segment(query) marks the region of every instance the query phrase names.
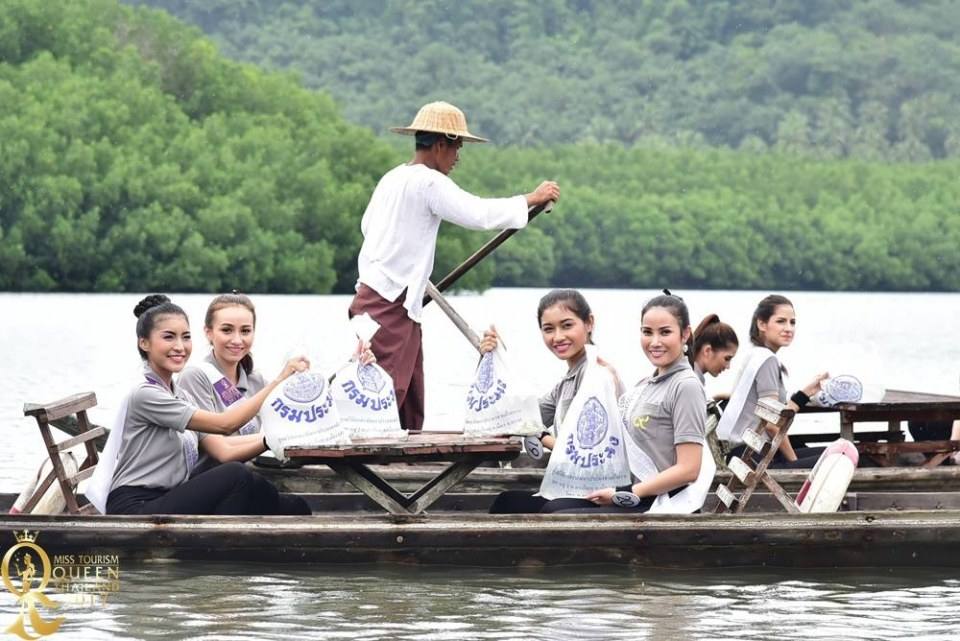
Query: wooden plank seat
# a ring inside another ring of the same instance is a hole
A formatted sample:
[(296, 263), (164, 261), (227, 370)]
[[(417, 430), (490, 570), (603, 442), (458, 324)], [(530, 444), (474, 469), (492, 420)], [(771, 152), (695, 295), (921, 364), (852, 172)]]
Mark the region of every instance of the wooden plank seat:
[[(746, 458), (732, 457), (726, 464), (731, 473), (730, 482), (718, 484), (716, 491), (718, 502), (714, 513), (722, 513), (729, 510), (740, 514), (746, 507), (758, 484), (762, 482), (787, 512), (798, 513), (799, 509), (794, 501), (780, 485), (769, 474), (768, 467), (784, 438), (788, 437), (789, 428), (796, 413), (773, 399), (762, 398), (757, 402), (754, 412), (760, 419), (759, 423), (753, 428), (743, 433)], [(776, 434), (771, 439), (767, 432), (767, 425), (778, 427)], [(759, 461), (754, 461), (753, 452), (760, 456)]]
[[(54, 481), (58, 483), (66, 504), (67, 510), (72, 514), (97, 513), (92, 504), (80, 506), (76, 494), (78, 484), (92, 475), (98, 462), (98, 454), (94, 439), (102, 437), (106, 431), (103, 427), (94, 426), (88, 421), (87, 410), (98, 404), (94, 392), (78, 393), (50, 403), (26, 403), (23, 409), (24, 415), (33, 417), (37, 422), (53, 468), (37, 486), (32, 495), (24, 506), (23, 513), (30, 513), (34, 508)], [(50, 428), (51, 422), (76, 415), (78, 435), (56, 443)], [(80, 465), (76, 474), (68, 475), (61, 459), (61, 453), (82, 444), (87, 455)]]
[(960, 451), (960, 441), (952, 440), (931, 441), (897, 442), (890, 443), (868, 442), (856, 443), (859, 452), (866, 455), (883, 467), (897, 466), (899, 454), (922, 454), (928, 458), (921, 466), (929, 468), (937, 466), (944, 462), (952, 453)]

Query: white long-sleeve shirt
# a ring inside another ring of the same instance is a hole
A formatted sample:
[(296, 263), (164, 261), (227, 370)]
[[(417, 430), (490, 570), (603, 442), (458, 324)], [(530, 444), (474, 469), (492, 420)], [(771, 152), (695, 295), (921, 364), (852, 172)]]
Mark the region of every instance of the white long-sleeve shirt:
[(411, 319), (419, 322), (426, 283), (433, 269), (437, 234), (442, 219), (470, 229), (519, 229), (526, 225), (528, 217), (526, 199), (523, 195), (506, 198), (480, 198), (461, 189), (447, 175), (421, 164), (405, 164), (392, 169), (381, 178), (372, 195), (361, 222), (364, 239), (358, 259), (358, 284), (365, 284), (387, 300), (394, 301), (407, 289), (404, 305)]

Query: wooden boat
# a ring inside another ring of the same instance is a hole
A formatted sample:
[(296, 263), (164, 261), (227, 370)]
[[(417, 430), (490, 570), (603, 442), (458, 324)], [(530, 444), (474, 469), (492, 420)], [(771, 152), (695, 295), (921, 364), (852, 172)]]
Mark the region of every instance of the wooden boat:
[[(840, 512), (825, 514), (786, 514), (769, 495), (756, 495), (747, 514), (647, 515), (490, 515), (475, 511), (489, 505), (492, 495), (475, 492), (445, 495), (428, 515), (389, 516), (360, 494), (306, 495), (316, 513), (308, 517), (277, 517), (25, 515), (0, 515), (0, 529), (39, 531), (39, 542), (49, 554), (115, 554), (123, 562), (163, 559), (271, 562), (452, 564), (510, 566), (611, 562), (639, 566), (686, 568), (755, 566), (796, 567), (960, 567), (960, 493), (850, 492)], [(9, 494), (0, 501), (13, 502)]]
[[(855, 491), (897, 492), (910, 491), (960, 491), (960, 466), (943, 466), (930, 469), (915, 467), (865, 468), (857, 469), (849, 489)], [(255, 461), (258, 472), (268, 478), (285, 492), (312, 493), (350, 492), (353, 488), (331, 470), (322, 467), (294, 468), (277, 467), (274, 459), (262, 457)], [(510, 489), (537, 490), (542, 479), (543, 470), (536, 468), (512, 468), (482, 467), (473, 472), (459, 484), (457, 489), (462, 492), (494, 493)], [(373, 466), (383, 476), (390, 479), (400, 490), (413, 491), (436, 474), (436, 469), (429, 466)], [(797, 491), (807, 477), (805, 470), (773, 470), (770, 475), (788, 491)], [(71, 436), (77, 436), (80, 432), (74, 417), (67, 417), (50, 423)], [(730, 477), (729, 472), (718, 472), (716, 482), (726, 483)], [(95, 441), (101, 450), (106, 435)]]
[[(538, 566), (547, 564), (612, 562), (643, 566), (689, 568), (735, 566), (831, 567), (960, 567), (960, 489), (931, 486), (931, 491), (876, 492), (871, 479), (911, 486), (933, 474), (943, 486), (956, 480), (955, 470), (897, 469), (859, 469), (859, 482), (846, 495), (839, 512), (816, 514), (787, 513), (771, 495), (755, 494), (743, 514), (713, 514), (709, 509), (718, 499), (711, 497), (702, 515), (491, 515), (484, 513), (505, 478), (534, 486), (539, 484), (540, 470), (474, 472), (472, 492), (447, 493), (424, 514), (386, 514), (362, 494), (345, 492), (320, 470), (274, 470), (275, 478), (285, 475), (290, 483), (305, 478), (323, 479), (327, 493), (305, 495), (314, 512), (311, 516), (196, 516), (0, 515), (0, 529), (39, 531), (42, 545), (51, 554), (110, 554), (126, 560), (153, 559), (339, 563), (368, 562)], [(418, 486), (437, 472), (421, 465), (392, 465), (384, 468), (399, 490), (407, 480)], [(806, 475), (806, 471), (783, 471), (780, 478), (796, 486)]]

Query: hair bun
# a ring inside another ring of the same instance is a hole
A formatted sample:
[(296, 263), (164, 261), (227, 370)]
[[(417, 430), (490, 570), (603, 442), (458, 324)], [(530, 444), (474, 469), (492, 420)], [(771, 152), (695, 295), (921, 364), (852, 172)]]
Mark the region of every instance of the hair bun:
[(134, 315), (138, 318), (150, 308), (166, 303), (171, 302), (170, 298), (165, 295), (159, 294), (153, 294), (145, 297), (137, 304), (133, 311)]

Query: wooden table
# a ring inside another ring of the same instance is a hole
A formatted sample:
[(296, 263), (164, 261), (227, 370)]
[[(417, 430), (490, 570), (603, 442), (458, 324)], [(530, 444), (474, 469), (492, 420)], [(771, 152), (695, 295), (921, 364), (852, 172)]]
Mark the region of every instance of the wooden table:
[[(957, 450), (957, 442), (945, 441), (926, 441), (905, 443), (901, 422), (911, 420), (951, 421), (960, 419), (960, 396), (943, 395), (901, 390), (888, 389), (880, 401), (860, 403), (843, 403), (831, 408), (804, 408), (804, 412), (837, 411), (840, 415), (840, 436), (851, 441), (855, 441), (854, 424), (865, 422), (887, 422), (887, 430), (881, 432), (861, 433), (858, 449), (882, 466), (895, 465), (897, 454), (915, 452), (933, 455), (924, 465), (938, 465), (953, 451)], [(884, 439), (885, 443), (876, 442)]]
[(943, 421), (960, 419), (960, 397), (892, 389), (886, 391), (882, 399), (878, 402), (840, 404), (835, 407), (840, 413), (840, 436), (853, 441), (854, 436), (854, 424), (858, 422), (885, 422), (889, 425), (887, 432), (891, 437), (890, 442), (903, 441), (901, 423), (907, 420), (936, 420)]
[[(411, 432), (403, 441), (370, 440), (339, 446), (286, 448), (285, 453), (290, 460), (306, 465), (326, 465), (390, 513), (406, 515), (421, 513), (484, 461), (505, 461), (515, 459), (522, 451), (522, 439), (518, 437), (500, 437), (468, 438), (459, 433), (425, 432)], [(407, 463), (421, 463), (426, 462), (446, 462), (450, 463), (411, 495), (404, 495), (368, 466), (374, 464)]]

